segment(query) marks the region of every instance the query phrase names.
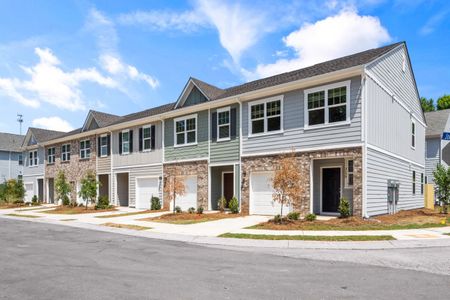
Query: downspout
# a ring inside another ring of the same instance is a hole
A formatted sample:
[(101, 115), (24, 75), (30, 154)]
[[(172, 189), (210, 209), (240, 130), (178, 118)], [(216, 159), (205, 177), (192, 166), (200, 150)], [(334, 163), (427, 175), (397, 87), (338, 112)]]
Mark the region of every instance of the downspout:
[[(113, 172), (113, 164), (114, 160), (113, 147), (112, 148), (113, 142), (113, 135), (112, 131), (109, 131), (110, 137), (110, 146), (109, 144), (110, 149), (109, 150), (111, 158), (110, 159), (110, 167), (109, 186), (109, 196), (112, 201), (113, 197), (113, 188), (116, 186), (114, 185), (113, 184), (113, 177), (114, 179)], [(115, 201), (116, 201), (115, 197), (114, 200)]]
[(164, 208), (164, 173), (165, 153), (165, 122), (163, 118), (160, 118), (162, 126), (162, 131), (161, 129), (162, 135), (161, 140), (162, 146), (161, 144), (162, 152), (162, 159), (161, 178), (161, 205), (162, 203), (161, 207)]
[(243, 141), (242, 128), (243, 124), (242, 123), (242, 102), (240, 98), (238, 96), (237, 100), (239, 104), (239, 184), (238, 189), (239, 187), (239, 211), (241, 212), (242, 186), (241, 188), (242, 176), (242, 139)]
[(211, 118), (210, 105), (208, 108), (208, 127), (207, 125), (208, 131), (208, 162), (207, 160), (208, 166), (208, 210), (212, 210), (211, 195), (211, 170), (210, 165), (211, 145)]
[(367, 148), (368, 150), (367, 143), (368, 122), (367, 113), (367, 78), (365, 74), (367, 68), (364, 68), (364, 72), (361, 79), (362, 93), (361, 106), (362, 104), (362, 124), (363, 128), (362, 135), (363, 146), (362, 153), (362, 170), (363, 174), (362, 179), (362, 214), (364, 218), (369, 218), (367, 211)]

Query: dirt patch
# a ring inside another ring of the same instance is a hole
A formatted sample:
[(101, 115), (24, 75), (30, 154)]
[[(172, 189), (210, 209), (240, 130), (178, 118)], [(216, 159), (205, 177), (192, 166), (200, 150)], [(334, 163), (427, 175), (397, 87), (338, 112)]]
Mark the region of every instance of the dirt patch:
[(111, 211), (116, 211), (117, 209), (116, 208), (104, 209), (96, 209), (92, 207), (88, 207), (87, 209), (84, 207), (73, 207), (63, 206), (59, 206), (54, 209), (47, 210), (43, 211), (39, 211), (39, 213), (58, 214), (70, 214), (68, 215), (75, 214), (76, 214), (97, 213)]
[(169, 211), (166, 209), (164, 210), (149, 210), (134, 212), (125, 213), (113, 214), (104, 215), (100, 216), (96, 216), (96, 218), (109, 218), (120, 217), (136, 215), (152, 213), (155, 213)]
[(224, 213), (206, 213), (202, 214), (192, 213), (194, 214), (186, 213), (172, 213), (170, 214), (166, 214), (158, 217), (150, 218), (138, 219), (141, 221), (146, 221), (167, 223), (176, 224), (192, 224), (211, 221), (229, 218), (241, 217), (242, 215), (238, 214)]
[(19, 203), (15, 204), (9, 203), (7, 204), (2, 204), (0, 205), (0, 209), (6, 209), (19, 208), (36, 207), (28, 203)]
[(142, 231), (140, 230), (147, 230), (152, 228), (150, 227), (148, 227), (136, 225), (125, 224), (111, 223), (104, 223), (103, 226), (106, 226), (116, 228), (129, 229)]
[(401, 211), (394, 215), (387, 215), (379, 216), (368, 219), (364, 219), (360, 217), (352, 217), (344, 219), (333, 219), (325, 221), (316, 220), (312, 221), (299, 220), (295, 221), (288, 220), (281, 224), (274, 223), (273, 220), (250, 227), (252, 229), (288, 230), (388, 230), (413, 229), (439, 227), (447, 226), (450, 222), (450, 215), (444, 215), (432, 210), (424, 209), (415, 209), (417, 210)]

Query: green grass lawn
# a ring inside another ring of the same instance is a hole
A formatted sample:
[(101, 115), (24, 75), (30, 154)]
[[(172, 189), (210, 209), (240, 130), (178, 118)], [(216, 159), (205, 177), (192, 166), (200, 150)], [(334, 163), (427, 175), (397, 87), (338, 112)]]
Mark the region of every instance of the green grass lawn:
[(226, 233), (219, 236), (219, 237), (228, 238), (251, 239), (264, 240), (292, 240), (315, 241), (376, 241), (391, 240), (395, 240), (395, 238), (389, 235), (371, 236), (356, 236), (358, 235), (350, 236), (318, 236), (296, 235), (274, 235), (254, 234), (232, 233)]
[(40, 218), (40, 216), (30, 215), (22, 214), (18, 214), (13, 213), (9, 214), (5, 214), (8, 216), (20, 217), (27, 218)]

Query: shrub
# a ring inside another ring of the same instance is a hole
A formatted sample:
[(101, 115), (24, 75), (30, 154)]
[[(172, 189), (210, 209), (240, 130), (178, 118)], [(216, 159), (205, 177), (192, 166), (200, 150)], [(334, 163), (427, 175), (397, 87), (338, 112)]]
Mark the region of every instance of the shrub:
[(38, 205), (39, 203), (37, 195), (35, 195), (33, 196), (31, 201), (32, 205)]
[(97, 203), (95, 207), (95, 209), (107, 209), (111, 207), (108, 196), (100, 196), (98, 199)]
[(199, 206), (197, 209), (197, 214), (203, 214), (204, 209), (203, 206)]
[(65, 206), (69, 206), (71, 204), (70, 199), (67, 195), (64, 195), (62, 199), (62, 205)]
[(306, 215), (305, 220), (308, 221), (312, 221), (316, 220), (316, 215), (313, 213), (308, 213), (310, 214)]
[(19, 202), (24, 200), (23, 199), (25, 195), (25, 189), (22, 180), (11, 179), (7, 181), (0, 185), (0, 202), (12, 203), (16, 203), (17, 200), (18, 202), (17, 203), (21, 203)]
[(290, 220), (298, 220), (300, 216), (300, 213), (298, 212), (290, 212), (289, 214), (288, 212), (287, 218)]
[(175, 209), (175, 213), (181, 213), (182, 211), (180, 206), (176, 206)]
[(24, 204), (24, 201), (21, 199), (17, 199), (13, 201), (13, 204)]
[(340, 212), (340, 218), (348, 218), (351, 214), (350, 208), (350, 204), (348, 200), (345, 197), (340, 199), (340, 203), (338, 209), (339, 214)]
[(230, 200), (229, 205), (229, 206), (231, 213), (235, 214), (239, 213), (239, 202), (236, 197), (234, 197)]
[(188, 213), (192, 214), (196, 212), (194, 211), (196, 211), (194, 207), (190, 207), (188, 210)]
[(277, 214), (277, 216), (276, 214), (272, 220), (273, 222), (278, 224), (282, 222), (282, 218), (280, 214)]
[(151, 210), (160, 210), (161, 208), (161, 203), (159, 197), (154, 197), (154, 195), (151, 199)]
[(227, 202), (225, 197), (222, 196), (218, 201), (218, 207), (219, 211), (223, 212), (225, 210)]

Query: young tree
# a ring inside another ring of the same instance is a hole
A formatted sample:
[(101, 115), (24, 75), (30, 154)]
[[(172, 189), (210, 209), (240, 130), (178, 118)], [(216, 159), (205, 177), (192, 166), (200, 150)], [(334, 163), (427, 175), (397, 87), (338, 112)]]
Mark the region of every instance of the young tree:
[(280, 161), (272, 179), (272, 183), (274, 191), (273, 194), (273, 199), (281, 204), (281, 209), (280, 216), (282, 219), (283, 213), (283, 206), (292, 204), (294, 200), (298, 198), (302, 191), (300, 183), (302, 178), (301, 179), (301, 174), (296, 162), (295, 152), (293, 150), (292, 152), (283, 156)]
[(179, 176), (173, 175), (172, 176), (168, 176), (165, 178), (164, 191), (165, 194), (169, 202), (173, 201), (173, 212), (175, 213), (176, 204), (176, 200), (177, 196), (183, 196), (185, 193), (186, 186), (185, 188), (184, 180)]
[(95, 203), (97, 196), (97, 187), (101, 184), (99, 183), (101, 182), (97, 181), (95, 173), (93, 171), (89, 170), (86, 174), (81, 180), (81, 185), (79, 193), (79, 195), (86, 203), (86, 209), (87, 209), (89, 201), (91, 203)]
[(63, 204), (63, 205), (67, 205), (71, 202), (70, 201), (69, 195), (72, 189), (70, 183), (67, 182), (65, 174), (63, 170), (60, 170), (57, 175), (55, 182), (55, 189), (58, 199), (62, 200)]
[(25, 189), (22, 180), (10, 179), (6, 182), (4, 193), (5, 191), (5, 194), (6, 202), (10, 202), (9, 203), (17, 201), (23, 201), (23, 199), (25, 195)]
[(447, 208), (449, 204), (450, 198), (450, 168), (446, 168), (440, 164), (437, 166), (435, 171), (433, 171), (434, 180), (437, 187), (437, 196), (440, 202), (442, 203), (443, 207), (443, 212), (447, 213)]
[(420, 99), (423, 112), (427, 112), (434, 111), (435, 109), (435, 107), (434, 102), (432, 98), (428, 99), (424, 98), (426, 97), (421, 97)]
[(444, 95), (439, 98), (438, 97), (437, 104), (437, 108), (438, 110), (442, 110), (450, 108), (450, 95)]

